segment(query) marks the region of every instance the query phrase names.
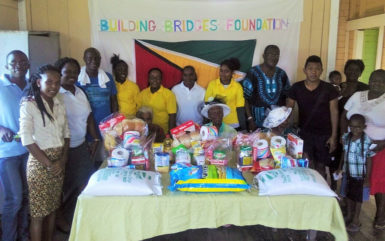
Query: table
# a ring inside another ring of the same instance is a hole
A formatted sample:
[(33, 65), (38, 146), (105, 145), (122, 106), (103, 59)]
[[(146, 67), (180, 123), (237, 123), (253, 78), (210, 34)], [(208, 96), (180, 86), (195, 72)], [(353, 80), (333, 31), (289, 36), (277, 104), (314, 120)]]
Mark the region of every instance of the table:
[[(69, 241), (105, 241), (140, 240), (160, 235), (181, 232), (189, 229), (208, 228), (215, 228), (228, 224), (233, 224), (238, 226), (255, 225), (262, 225), (277, 228), (286, 228), (300, 230), (318, 230), (332, 233), (337, 240), (348, 240), (343, 218), (338, 202), (335, 198), (304, 195), (264, 196), (258, 196), (258, 191), (253, 188), (250, 192), (215, 194), (205, 194), (174, 192), (168, 191), (169, 175), (162, 175), (162, 182), (164, 186), (162, 196), (135, 196), (113, 197), (97, 197), (81, 195), (78, 198)], [(246, 179), (250, 180), (252, 176), (245, 175)]]

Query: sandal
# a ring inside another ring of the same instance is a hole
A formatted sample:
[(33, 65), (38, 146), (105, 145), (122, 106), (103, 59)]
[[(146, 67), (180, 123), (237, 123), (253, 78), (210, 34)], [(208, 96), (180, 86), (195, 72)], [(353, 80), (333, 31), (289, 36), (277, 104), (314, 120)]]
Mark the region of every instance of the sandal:
[(375, 222), (374, 227), (375, 229), (384, 230), (385, 228), (385, 221), (381, 221), (383, 222)]
[(357, 224), (359, 225), (352, 223), (350, 223), (346, 228), (347, 231), (352, 232), (356, 232), (360, 231), (361, 225), (362, 224)]

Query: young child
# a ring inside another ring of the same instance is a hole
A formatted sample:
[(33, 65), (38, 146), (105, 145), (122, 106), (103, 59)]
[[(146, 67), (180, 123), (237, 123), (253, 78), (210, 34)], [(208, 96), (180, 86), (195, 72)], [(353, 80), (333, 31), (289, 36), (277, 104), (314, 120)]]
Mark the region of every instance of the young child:
[[(347, 214), (345, 218), (347, 226), (347, 230), (351, 232), (356, 232), (360, 230), (359, 216), (363, 199), (363, 191), (364, 187), (368, 187), (371, 173), (371, 157), (376, 154), (370, 150), (371, 140), (364, 132), (365, 127), (366, 129), (365, 117), (359, 114), (353, 114), (349, 121), (350, 132), (343, 135), (342, 139), (343, 141), (343, 148), (344, 152), (343, 159), (344, 159), (342, 171), (346, 173), (347, 179), (346, 193), (347, 205)], [(338, 173), (341, 173), (341, 164)]]
[(329, 72), (329, 80), (330, 84), (331, 84), (335, 87), (339, 94), (341, 94), (341, 86), (342, 76), (340, 72), (336, 70)]

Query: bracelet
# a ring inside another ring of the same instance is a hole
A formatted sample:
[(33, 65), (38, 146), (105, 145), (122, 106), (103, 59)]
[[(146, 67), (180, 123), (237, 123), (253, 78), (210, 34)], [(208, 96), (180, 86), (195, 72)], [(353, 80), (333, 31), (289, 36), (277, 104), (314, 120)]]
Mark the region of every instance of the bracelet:
[(102, 141), (99, 139), (95, 139), (92, 141), (97, 142)]
[(252, 120), (254, 118), (251, 116), (246, 119), (248, 120)]

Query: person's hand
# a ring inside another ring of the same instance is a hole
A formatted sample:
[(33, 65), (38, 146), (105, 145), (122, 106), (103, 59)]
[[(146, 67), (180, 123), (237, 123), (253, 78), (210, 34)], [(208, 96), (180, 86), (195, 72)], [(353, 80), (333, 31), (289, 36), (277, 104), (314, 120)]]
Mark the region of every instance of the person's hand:
[(329, 153), (331, 153), (336, 149), (337, 145), (337, 141), (335, 137), (331, 136), (327, 141), (326, 143), (329, 147)]
[(378, 152), (382, 151), (385, 147), (385, 141), (383, 140), (376, 140), (378, 141), (373, 141), (373, 143), (377, 145), (372, 151), (377, 152)]
[(0, 137), (3, 142), (12, 142), (14, 138), (15, 133), (11, 130), (5, 127), (0, 127)]
[(258, 128), (257, 127), (255, 123), (253, 118), (249, 118), (251, 119), (247, 119), (249, 130), (253, 132), (254, 131)]
[(50, 172), (55, 176), (56, 176), (60, 175), (63, 171), (64, 167), (63, 166), (62, 161), (56, 161), (52, 163), (47, 167), (47, 168), (49, 172)]

